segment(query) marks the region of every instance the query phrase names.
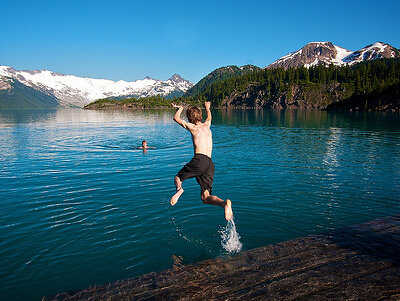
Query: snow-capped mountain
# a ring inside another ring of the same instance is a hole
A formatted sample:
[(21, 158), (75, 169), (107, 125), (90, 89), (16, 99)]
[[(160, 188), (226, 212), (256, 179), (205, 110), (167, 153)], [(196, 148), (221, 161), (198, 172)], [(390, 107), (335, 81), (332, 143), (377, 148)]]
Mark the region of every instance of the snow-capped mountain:
[(381, 42), (377, 42), (367, 46), (359, 50), (355, 51), (348, 56), (346, 56), (343, 60), (345, 63), (352, 64), (364, 61), (377, 59), (382, 58), (396, 58), (400, 57), (400, 51), (388, 44)]
[(330, 42), (310, 42), (302, 48), (279, 59), (266, 67), (269, 68), (293, 68), (303, 66), (308, 67), (320, 64), (328, 65), (332, 64), (340, 66), (345, 65), (350, 65), (364, 61), (372, 60), (380, 58), (395, 58), (400, 57), (400, 51), (388, 44), (381, 42), (377, 42), (373, 44), (356, 51), (352, 51), (338, 46)]
[(184, 79), (178, 74), (175, 73), (175, 74), (170, 77), (166, 82), (167, 83), (175, 87), (181, 91), (185, 92), (193, 86), (194, 85), (190, 82)]
[(97, 79), (80, 77), (72, 75), (65, 75), (46, 70), (39, 70), (31, 71), (23, 70), (19, 71), (7, 66), (0, 66), (0, 76), (12, 78), (27, 86), (46, 94), (54, 97), (59, 101), (60, 105), (67, 106), (77, 106), (82, 107), (97, 99), (112, 97), (130, 96), (143, 97), (158, 95), (166, 96), (172, 93), (183, 93), (194, 85), (177, 74), (165, 81), (158, 80), (147, 77), (142, 80), (138, 80), (130, 82), (124, 81), (115, 81), (103, 79)]

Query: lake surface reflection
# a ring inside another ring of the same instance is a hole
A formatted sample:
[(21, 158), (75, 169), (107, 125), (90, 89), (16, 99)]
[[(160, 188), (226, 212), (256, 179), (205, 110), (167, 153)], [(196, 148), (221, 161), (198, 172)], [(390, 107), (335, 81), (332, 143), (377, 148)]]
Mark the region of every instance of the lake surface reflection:
[[(185, 192), (178, 204), (171, 209), (167, 201), (174, 191), (173, 176), (193, 156), (190, 135), (172, 121), (173, 111), (98, 112), (75, 109), (61, 109), (53, 111), (0, 111), (0, 198), (2, 206), (0, 218), (0, 295), (7, 300), (39, 299), (43, 295), (105, 283), (171, 267), (173, 255), (182, 256), (184, 264), (227, 254), (221, 245), (220, 230), (226, 226), (222, 209), (201, 204), (197, 182), (193, 180), (184, 181)], [(213, 114), (214, 161), (216, 169), (213, 190), (221, 198), (232, 198), (236, 224), (244, 250), (311, 234), (321, 233), (344, 226), (370, 220), (377, 217), (400, 213), (400, 118), (398, 114), (378, 113), (342, 113), (254, 110), (236, 111), (215, 110)], [(144, 138), (155, 148), (144, 153), (136, 148)]]

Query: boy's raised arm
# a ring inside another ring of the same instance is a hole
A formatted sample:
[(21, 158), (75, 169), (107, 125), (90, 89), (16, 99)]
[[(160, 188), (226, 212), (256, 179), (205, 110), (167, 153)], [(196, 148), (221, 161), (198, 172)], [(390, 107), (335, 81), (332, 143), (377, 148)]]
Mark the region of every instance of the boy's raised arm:
[(181, 105), (177, 105), (173, 103), (170, 104), (173, 106), (173, 107), (178, 109), (175, 114), (173, 118), (175, 122), (176, 122), (180, 125), (186, 129), (189, 129), (189, 122), (188, 124), (185, 120), (181, 119), (181, 114), (183, 110), (183, 106)]
[(212, 115), (211, 116), (210, 106), (210, 102), (205, 102), (204, 105), (207, 113), (207, 117), (205, 121), (205, 123), (208, 123), (206, 124), (211, 125)]
[(178, 109), (175, 114), (173, 119), (178, 123), (179, 123), (183, 120), (180, 117), (181, 114), (183, 110), (183, 106), (174, 104), (175, 103), (171, 103), (171, 104), (173, 107)]

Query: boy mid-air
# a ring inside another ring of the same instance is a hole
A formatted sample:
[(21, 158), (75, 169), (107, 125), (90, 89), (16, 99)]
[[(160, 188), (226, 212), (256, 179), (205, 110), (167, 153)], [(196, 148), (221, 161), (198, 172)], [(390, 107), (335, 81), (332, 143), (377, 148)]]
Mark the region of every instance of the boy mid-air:
[(216, 205), (224, 208), (226, 220), (231, 220), (233, 216), (231, 201), (228, 199), (225, 201), (216, 196), (211, 194), (214, 174), (214, 165), (211, 159), (212, 151), (212, 134), (210, 129), (212, 116), (211, 117), (210, 102), (205, 102), (204, 105), (207, 113), (207, 117), (204, 123), (202, 121), (202, 110), (194, 106), (188, 108), (186, 113), (189, 123), (181, 119), (181, 114), (183, 110), (183, 106), (172, 104), (172, 106), (178, 109), (174, 116), (174, 120), (185, 129), (189, 130), (192, 136), (192, 140), (194, 149), (194, 156), (178, 173), (175, 177), (176, 192), (171, 198), (170, 203), (172, 206), (176, 204), (179, 198), (184, 191), (182, 187), (182, 182), (187, 179), (195, 177), (201, 188), (201, 198), (204, 204)]

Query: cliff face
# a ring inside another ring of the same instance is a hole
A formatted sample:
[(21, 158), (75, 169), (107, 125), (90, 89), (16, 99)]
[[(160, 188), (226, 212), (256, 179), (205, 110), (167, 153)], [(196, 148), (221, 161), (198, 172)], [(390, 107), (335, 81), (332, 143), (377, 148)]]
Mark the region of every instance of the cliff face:
[(345, 98), (337, 102), (332, 103), (326, 108), (329, 110), (370, 111), (385, 111), (400, 112), (400, 83), (396, 83), (385, 88), (373, 91), (364, 95), (356, 95), (349, 98)]
[(278, 90), (273, 93), (268, 93), (264, 86), (250, 85), (243, 93), (233, 93), (224, 99), (221, 105), (223, 107), (246, 108), (260, 108), (265, 107), (275, 109), (315, 109), (322, 110), (327, 109), (328, 106), (344, 99), (350, 95), (351, 88), (339, 83), (326, 84), (328, 85), (310, 84), (305, 85), (303, 84), (290, 85), (283, 89)]

